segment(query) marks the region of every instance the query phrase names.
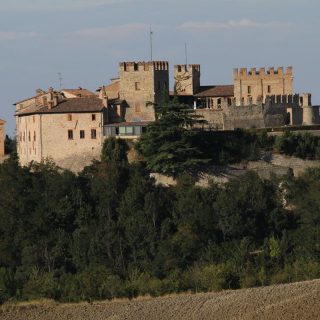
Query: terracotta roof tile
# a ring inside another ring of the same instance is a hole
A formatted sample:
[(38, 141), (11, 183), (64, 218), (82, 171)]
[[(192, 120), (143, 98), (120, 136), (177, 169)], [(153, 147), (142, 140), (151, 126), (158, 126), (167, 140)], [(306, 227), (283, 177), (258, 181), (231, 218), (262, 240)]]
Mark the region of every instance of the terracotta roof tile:
[(194, 95), (197, 97), (225, 97), (234, 96), (234, 86), (232, 85), (217, 85), (215, 86), (201, 86), (197, 94)]
[(89, 98), (76, 98), (66, 99), (60, 102), (57, 106), (50, 109), (46, 106), (32, 106), (23, 110), (17, 112), (16, 115), (38, 114), (43, 114), (66, 113), (89, 112), (98, 112), (102, 111), (104, 107), (103, 102), (101, 99), (93, 97)]
[(77, 88), (79, 89), (64, 89), (60, 91), (65, 92), (66, 92), (70, 94), (74, 95), (78, 97), (89, 97), (96, 96), (96, 94), (86, 89), (82, 88)]

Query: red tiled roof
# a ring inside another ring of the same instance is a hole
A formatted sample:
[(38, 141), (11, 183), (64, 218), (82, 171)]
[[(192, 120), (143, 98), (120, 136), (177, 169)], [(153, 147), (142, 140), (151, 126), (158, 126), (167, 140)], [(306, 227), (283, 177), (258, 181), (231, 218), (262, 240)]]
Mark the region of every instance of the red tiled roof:
[(96, 94), (86, 89), (80, 88), (76, 89), (64, 89), (60, 91), (65, 92), (66, 92), (70, 94), (74, 95), (78, 97), (89, 97), (96, 96)]
[(218, 85), (214, 86), (201, 86), (198, 92), (198, 93), (195, 94), (195, 97), (225, 97), (234, 96), (234, 86), (232, 85)]
[(90, 98), (76, 98), (66, 99), (60, 102), (57, 106), (50, 109), (46, 106), (33, 106), (17, 112), (16, 115), (39, 114), (37, 113), (44, 114), (65, 113), (98, 112), (102, 111), (104, 107), (103, 102), (100, 98), (92, 97)]

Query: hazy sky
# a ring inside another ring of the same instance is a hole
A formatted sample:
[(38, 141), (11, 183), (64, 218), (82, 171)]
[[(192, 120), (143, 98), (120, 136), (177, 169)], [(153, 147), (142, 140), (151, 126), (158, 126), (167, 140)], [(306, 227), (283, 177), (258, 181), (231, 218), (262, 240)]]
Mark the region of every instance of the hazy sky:
[(37, 88), (47, 89), (50, 85), (59, 89), (58, 71), (62, 73), (64, 88), (72, 88), (80, 86), (93, 90), (118, 74), (118, 61), (149, 60), (150, 55), (149, 42), (149, 29), (150, 23), (154, 32), (154, 59), (168, 60), (172, 71), (173, 64), (185, 62), (184, 43), (188, 44), (188, 62), (201, 64), (202, 77), (201, 84), (233, 84), (233, 67), (294, 66), (294, 88), (296, 92), (312, 92), (314, 104), (320, 104), (320, 17), (320, 0), (160, 0), (0, 0), (0, 82), (1, 94), (0, 117), (7, 121), (7, 131), (11, 136), (14, 132), (14, 102), (33, 95)]

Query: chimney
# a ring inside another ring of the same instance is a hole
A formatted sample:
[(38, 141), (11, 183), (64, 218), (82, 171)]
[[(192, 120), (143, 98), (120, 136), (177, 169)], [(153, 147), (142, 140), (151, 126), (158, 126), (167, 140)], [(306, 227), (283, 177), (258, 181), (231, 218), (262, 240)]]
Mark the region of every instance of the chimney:
[(51, 110), (54, 106), (54, 91), (52, 87), (51, 86), (48, 90), (49, 95), (48, 104), (48, 109)]
[(108, 106), (108, 98), (105, 88), (105, 86), (103, 85), (100, 91), (100, 93), (99, 98), (102, 99), (104, 107), (107, 108)]

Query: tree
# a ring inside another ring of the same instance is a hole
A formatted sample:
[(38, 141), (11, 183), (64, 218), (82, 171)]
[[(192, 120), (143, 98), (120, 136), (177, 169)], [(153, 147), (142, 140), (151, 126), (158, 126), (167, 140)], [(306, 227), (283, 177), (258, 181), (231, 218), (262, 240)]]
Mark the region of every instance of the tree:
[(204, 123), (200, 116), (196, 115), (194, 110), (184, 104), (179, 103), (176, 97), (172, 100), (160, 106), (155, 106), (155, 109), (157, 117), (156, 121), (149, 125), (146, 132), (142, 135), (136, 146), (137, 151), (146, 159), (148, 169), (157, 172), (167, 174), (173, 176), (177, 176), (183, 172), (192, 170), (196, 167), (200, 165), (208, 162), (203, 153), (198, 147), (194, 138), (197, 134), (197, 131), (189, 130)]
[(112, 137), (105, 140), (102, 149), (101, 156), (101, 160), (106, 162), (111, 161), (122, 161), (127, 162), (127, 153), (129, 149), (126, 141), (122, 139), (117, 139), (113, 137)]

